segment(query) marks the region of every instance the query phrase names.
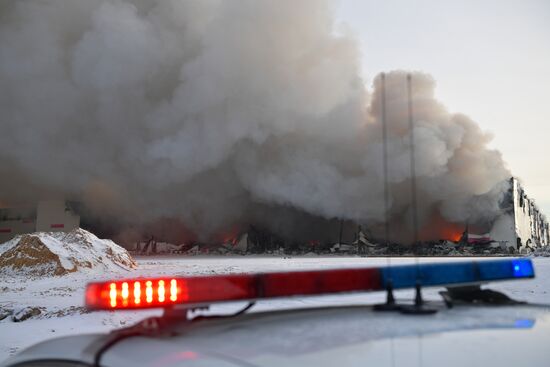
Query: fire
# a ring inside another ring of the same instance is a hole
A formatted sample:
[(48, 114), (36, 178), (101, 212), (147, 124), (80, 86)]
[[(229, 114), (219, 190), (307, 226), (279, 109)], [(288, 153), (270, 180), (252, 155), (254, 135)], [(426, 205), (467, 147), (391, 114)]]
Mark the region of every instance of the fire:
[(432, 215), (420, 232), (420, 239), (425, 241), (434, 240), (447, 240), (455, 242), (461, 241), (460, 240), (466, 227), (465, 223), (456, 223), (450, 222), (446, 220), (438, 213), (433, 213)]
[(239, 236), (241, 233), (241, 229), (239, 226), (235, 225), (225, 232), (221, 233), (218, 238), (223, 244), (230, 244), (234, 246), (238, 243)]
[(460, 229), (456, 228), (453, 226), (449, 226), (448, 228), (444, 228), (442, 232), (442, 239), (449, 240), (454, 242), (458, 242), (461, 239), (464, 229)]

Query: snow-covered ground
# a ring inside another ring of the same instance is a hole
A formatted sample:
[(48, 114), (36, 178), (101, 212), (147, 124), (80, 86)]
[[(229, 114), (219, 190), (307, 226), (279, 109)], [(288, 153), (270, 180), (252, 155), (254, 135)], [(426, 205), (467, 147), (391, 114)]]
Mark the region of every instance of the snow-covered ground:
[[(195, 257), (189, 258), (167, 257), (143, 257), (137, 259), (138, 268), (130, 271), (121, 268), (100, 274), (94, 273), (93, 279), (89, 273), (76, 272), (61, 276), (29, 279), (19, 276), (4, 277), (0, 281), (0, 309), (9, 309), (18, 310), (29, 306), (41, 308), (42, 314), (21, 322), (13, 322), (9, 316), (0, 322), (0, 362), (19, 350), (40, 341), (59, 336), (81, 333), (100, 332), (127, 325), (147, 316), (159, 314), (160, 310), (86, 313), (83, 307), (84, 288), (87, 281), (129, 277), (237, 273), (263, 271), (276, 271), (347, 267), (374, 266), (386, 265), (388, 260), (383, 258), (339, 257), (299, 257), (291, 258), (269, 257)], [(526, 300), (532, 302), (550, 304), (550, 258), (534, 258), (537, 279), (532, 280), (495, 283), (490, 288), (504, 291), (513, 298)], [(374, 303), (383, 301), (385, 295), (381, 293), (342, 295), (264, 301), (253, 307), (255, 311), (276, 308), (305, 307), (346, 303)], [(227, 312), (238, 309), (242, 304), (226, 304), (214, 308), (211, 312)], [(425, 258), (421, 262), (466, 261), (473, 259)], [(424, 294), (427, 299), (438, 299), (438, 289), (427, 289)], [(391, 259), (392, 264), (414, 263), (414, 259), (407, 258)], [(412, 291), (400, 291), (395, 295), (399, 298), (412, 298)]]

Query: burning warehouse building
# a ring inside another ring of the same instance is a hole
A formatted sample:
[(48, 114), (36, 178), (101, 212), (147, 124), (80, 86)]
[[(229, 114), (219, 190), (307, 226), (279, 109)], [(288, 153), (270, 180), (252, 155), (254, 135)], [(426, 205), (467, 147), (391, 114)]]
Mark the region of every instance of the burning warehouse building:
[[(518, 179), (510, 177), (507, 191), (502, 197), (500, 205), (501, 209), (500, 214), (486, 224), (469, 222), (461, 238), (440, 238), (440, 240), (449, 240), (457, 245), (461, 244), (471, 248), (474, 253), (482, 253), (482, 248), (489, 246), (493, 248), (492, 253), (525, 253), (550, 244), (550, 228), (545, 216), (539, 210), (532, 199), (527, 196)], [(40, 201), (37, 205), (30, 207), (0, 208), (0, 243), (8, 240), (19, 234), (41, 231), (68, 231), (78, 227), (82, 221), (80, 215), (83, 210), (77, 210), (76, 205), (66, 201)], [(321, 238), (325, 241), (314, 241), (320, 246), (306, 246), (310, 241), (300, 241), (299, 237), (291, 238), (277, 237), (282, 234), (272, 230), (263, 231), (253, 226), (240, 228), (248, 244), (246, 252), (256, 252), (261, 253), (274, 249), (297, 250), (302, 242), (309, 252), (336, 244), (357, 247), (353, 252), (361, 253), (359, 237), (365, 235), (353, 221), (325, 221), (326, 232), (316, 230), (308, 235)], [(182, 221), (169, 219), (160, 220), (161, 225), (150, 224), (142, 228), (143, 232), (131, 241), (137, 244), (146, 232), (149, 238), (176, 244), (180, 244), (179, 239), (186, 238), (184, 242), (190, 246), (196, 241), (186, 242), (191, 238), (187, 235), (183, 236), (179, 233), (173, 234), (172, 227), (181, 229)], [(371, 238), (373, 247), (379, 248), (373, 254), (383, 248), (382, 241)], [(94, 229), (99, 231), (99, 235), (111, 237), (113, 233), (103, 233), (100, 226)], [(211, 244), (221, 245), (229, 241), (220, 239), (218, 244), (216, 240)], [(422, 244), (427, 247), (437, 238), (433, 238)], [(89, 221), (84, 213), (83, 221), (86, 228)], [(446, 225), (439, 223), (429, 223), (428, 226)], [(239, 238), (238, 231), (234, 233), (235, 241)], [(388, 253), (388, 248), (380, 253)], [(370, 243), (365, 237), (363, 242)], [(365, 233), (370, 233), (368, 226)], [(124, 226), (118, 230), (123, 232)], [(454, 227), (460, 228), (460, 224)], [(402, 250), (406, 252), (405, 246)]]
[(527, 196), (519, 181), (515, 178), (511, 178), (509, 190), (502, 204), (504, 211), (495, 221), (489, 235), (491, 241), (495, 241), (500, 243), (502, 248), (513, 249), (518, 252), (524, 250), (533, 249), (537, 247), (546, 246), (550, 244), (550, 237), (549, 224), (546, 218), (540, 211), (533, 200)]

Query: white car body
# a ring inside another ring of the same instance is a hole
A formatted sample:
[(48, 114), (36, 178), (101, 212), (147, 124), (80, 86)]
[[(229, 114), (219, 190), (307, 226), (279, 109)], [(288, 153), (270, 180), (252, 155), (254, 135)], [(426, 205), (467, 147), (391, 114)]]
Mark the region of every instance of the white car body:
[[(376, 312), (364, 305), (247, 313), (236, 317), (204, 318), (200, 320), (175, 322), (169, 326), (166, 333), (150, 336), (133, 336), (120, 340), (105, 351), (100, 360), (100, 365), (113, 367), (132, 366), (369, 366), (415, 366), (436, 367), (469, 366), (528, 367), (549, 366), (550, 360), (550, 305), (483, 306), (467, 305), (448, 309), (438, 303), (439, 313), (431, 315), (405, 315), (394, 312)], [(60, 338), (37, 344), (5, 362), (4, 366), (21, 366), (58, 365), (63, 361), (77, 362), (71, 365), (93, 365), (95, 352), (111, 337), (108, 333)]]

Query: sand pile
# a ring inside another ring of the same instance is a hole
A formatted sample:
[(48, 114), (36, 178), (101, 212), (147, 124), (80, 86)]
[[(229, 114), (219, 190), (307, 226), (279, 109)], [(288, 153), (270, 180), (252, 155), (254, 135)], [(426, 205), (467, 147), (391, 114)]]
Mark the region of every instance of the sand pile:
[(129, 270), (136, 267), (136, 263), (125, 249), (119, 246), (112, 241), (100, 239), (91, 233), (81, 229), (77, 229), (70, 232), (40, 232), (18, 236), (0, 246), (0, 274), (44, 276), (58, 276), (76, 272), (100, 273), (124, 270)]

